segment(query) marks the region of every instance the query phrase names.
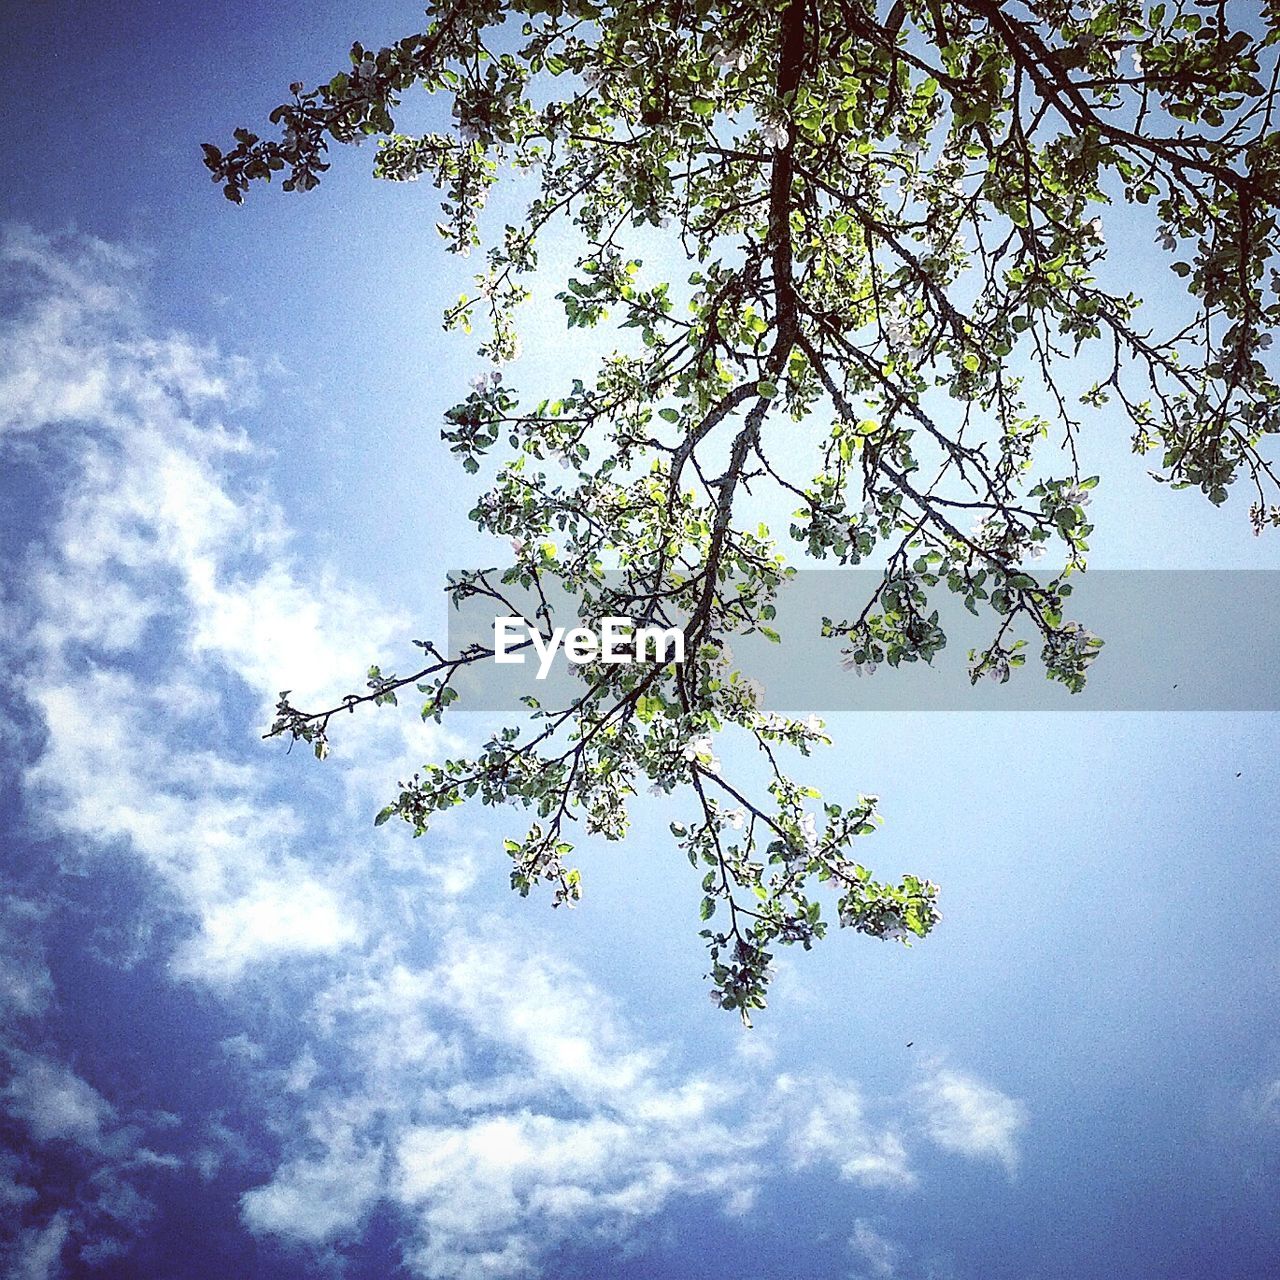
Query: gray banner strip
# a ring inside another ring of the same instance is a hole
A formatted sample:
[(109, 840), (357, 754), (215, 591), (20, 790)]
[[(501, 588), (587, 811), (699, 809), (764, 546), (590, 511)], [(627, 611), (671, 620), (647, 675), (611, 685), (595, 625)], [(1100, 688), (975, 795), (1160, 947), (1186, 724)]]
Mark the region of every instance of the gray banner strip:
[[(1106, 641), (1090, 668), (1086, 688), (1076, 695), (1046, 677), (1040, 659), (1041, 642), (1031, 626), (1020, 618), (1008, 638), (1027, 638), (1026, 665), (1012, 671), (1007, 683), (985, 678), (973, 685), (969, 676), (969, 650), (987, 648), (1002, 620), (982, 604), (975, 618), (943, 583), (929, 591), (929, 609), (936, 609), (949, 642), (931, 664), (905, 663), (895, 669), (883, 662), (870, 674), (841, 669), (847, 639), (822, 636), (822, 618), (856, 619), (883, 579), (877, 570), (801, 570), (778, 593), (772, 627), (782, 639), (774, 644), (759, 634), (730, 636), (734, 666), (763, 686), (762, 706), (789, 715), (844, 711), (1217, 711), (1280, 710), (1280, 571), (1226, 570), (1186, 571), (1095, 570), (1070, 578), (1073, 590), (1063, 614)], [(455, 681), (462, 709), (503, 710), (517, 708), (520, 695), (533, 694), (546, 706), (563, 706), (582, 690), (579, 671), (558, 652), (543, 680), (536, 679), (538, 656), (528, 650), (525, 664), (500, 665), (487, 657), (462, 670)], [(454, 657), (472, 643), (494, 648), (494, 618), (508, 612), (488, 599), (475, 599), (450, 612), (449, 653)], [(568, 628), (578, 625), (574, 598), (548, 594), (554, 625)], [(502, 589), (532, 620), (538, 596), (515, 586)]]

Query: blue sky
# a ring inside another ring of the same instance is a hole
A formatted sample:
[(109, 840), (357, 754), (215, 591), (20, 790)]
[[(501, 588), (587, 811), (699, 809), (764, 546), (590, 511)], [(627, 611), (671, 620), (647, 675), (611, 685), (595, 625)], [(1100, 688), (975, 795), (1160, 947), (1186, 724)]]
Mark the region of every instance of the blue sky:
[[(365, 152), (346, 153), (308, 199), (266, 191), (234, 211), (206, 179), (197, 145), (262, 119), (287, 81), (327, 75), (355, 36), (372, 45), (412, 29), (414, 7), (383, 3), (356, 22), (344, 4), (12, 4), (4, 16), (7, 83), (24, 86), (0, 139), (2, 533), (8, 567), (0, 596), (0, 888), (0, 1258), (14, 1277), (597, 1276), (688, 1278), (1258, 1277), (1280, 1262), (1280, 1043), (1276, 1019), (1277, 768), (1270, 714), (842, 714), (812, 774), (829, 793), (879, 793), (887, 820), (868, 859), (887, 875), (914, 869), (943, 885), (944, 925), (912, 950), (836, 933), (812, 953), (783, 956), (771, 1006), (750, 1034), (707, 1002), (691, 872), (664, 832), (680, 807), (645, 806), (626, 844), (585, 848), (586, 901), (571, 914), (507, 893), (501, 817), (467, 810), (422, 841), (369, 823), (397, 776), (472, 732), (463, 719), (441, 731), (389, 712), (350, 720), (326, 765), (259, 740), (277, 690), (346, 691), (370, 661), (402, 665), (411, 638), (438, 632), (444, 568), (497, 557), (464, 520), (474, 495), (437, 443), (439, 415), (480, 366), (463, 338), (439, 333), (439, 307), (467, 285), (467, 265), (438, 254), (430, 189), (374, 184)], [(1097, 564), (1132, 567), (1276, 567), (1276, 542), (1253, 539), (1239, 504), (1216, 512), (1148, 483), (1116, 423), (1100, 416), (1087, 444), (1108, 476), (1095, 501)], [(544, 381), (569, 368), (555, 312), (534, 310), (518, 377)], [(1141, 265), (1142, 286), (1157, 307), (1172, 278)]]

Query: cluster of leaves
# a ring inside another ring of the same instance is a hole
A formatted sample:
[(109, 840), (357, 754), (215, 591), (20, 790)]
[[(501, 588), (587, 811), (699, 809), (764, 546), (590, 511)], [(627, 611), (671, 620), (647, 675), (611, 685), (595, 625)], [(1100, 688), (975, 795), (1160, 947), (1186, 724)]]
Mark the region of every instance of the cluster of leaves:
[[(581, 890), (564, 824), (583, 814), (589, 831), (620, 839), (636, 788), (692, 787), (700, 817), (675, 833), (702, 878), (714, 998), (744, 1015), (763, 1004), (773, 947), (822, 935), (821, 893), (833, 890), (839, 922), (884, 938), (924, 937), (937, 919), (935, 886), (913, 877), (882, 885), (852, 855), (877, 822), (872, 797), (845, 809), (821, 799), (782, 771), (778, 750), (827, 742), (821, 725), (769, 714), (730, 654), (731, 635), (768, 628), (788, 564), (748, 510), (772, 490), (796, 508), (789, 533), (810, 559), (884, 563), (883, 584), (858, 617), (826, 624), (855, 669), (931, 659), (946, 642), (927, 592), (947, 588), (998, 619), (992, 645), (971, 655), (971, 676), (1004, 680), (1025, 658), (1008, 629), (1020, 617), (1038, 628), (1048, 676), (1078, 690), (1101, 642), (1062, 613), (1088, 549), (1091, 477), (1080, 474), (1078, 405), (1115, 405), (1132, 421), (1134, 450), (1159, 457), (1156, 478), (1222, 502), (1238, 479), (1251, 485), (1254, 526), (1280, 522), (1264, 439), (1280, 429), (1280, 393), (1263, 360), (1280, 307), (1273, 256), (1280, 191), (1280, 134), (1272, 127), (1280, 19), (1268, 5), (1249, 32), (1233, 29), (1221, 2), (897, 0), (881, 14), (870, 0), (439, 0), (428, 30), (373, 53), (356, 44), (349, 69), (276, 109), (277, 139), (239, 131), (229, 152), (206, 146), (206, 163), (231, 201), (279, 171), (293, 190), (314, 187), (332, 144), (379, 136), (378, 175), (397, 181), (427, 176), (443, 192), (439, 231), (451, 252), (485, 251), (476, 294), (449, 308), (447, 325), (486, 332), (480, 351), (500, 365), (518, 353), (517, 310), (547, 229), (579, 237), (578, 267), (560, 294), (570, 328), (617, 322), (630, 343), (576, 378), (561, 398), (526, 406), (499, 368), (449, 411), (446, 438), (468, 472), (494, 471), (472, 519), (514, 547), (515, 570), (465, 575), (450, 590), (504, 600), (508, 587), (567, 589), (585, 620), (616, 614), (685, 630), (686, 663), (583, 667), (581, 693), (493, 736), (475, 756), (426, 767), (385, 811), (424, 831), (435, 813), (469, 798), (531, 810), (529, 834), (508, 844), (517, 890), (550, 880), (560, 902)], [(1136, 324), (1138, 298), (1105, 282), (1102, 211), (1116, 199), (1134, 206), (1186, 285), (1189, 319), (1162, 337)], [(369, 692), (322, 712), (301, 712), (283, 696), (274, 730), (322, 745), (334, 712), (417, 684), (434, 719), (450, 704), (458, 667), (491, 657), (481, 645), (451, 660), (427, 646), (429, 664), (409, 677), (371, 675)], [(481, 234), (487, 193), (511, 169), (537, 175), (539, 189), (519, 223)], [(448, 103), (452, 126), (415, 136), (396, 131), (396, 113), (413, 88)], [(762, 788), (737, 785), (714, 756), (719, 733), (752, 742), (768, 776)], [(649, 279), (629, 240), (637, 229), (667, 236), (685, 279)], [(1087, 343), (1102, 377), (1073, 387), (1074, 360)], [(1046, 551), (1062, 568), (1046, 576), (1026, 571)]]

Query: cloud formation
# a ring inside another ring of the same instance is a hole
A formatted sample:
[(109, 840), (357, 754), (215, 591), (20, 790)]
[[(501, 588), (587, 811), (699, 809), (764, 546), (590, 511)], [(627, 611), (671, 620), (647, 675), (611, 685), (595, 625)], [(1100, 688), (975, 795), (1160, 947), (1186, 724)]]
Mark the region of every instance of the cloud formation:
[(1020, 1158), (1019, 1139), (1027, 1121), (1025, 1105), (968, 1075), (949, 1069), (937, 1069), (920, 1087), (918, 1092), (923, 1106), (925, 1127), (929, 1137), (943, 1149), (976, 1159), (990, 1159), (1001, 1163), (1010, 1175), (1016, 1172)]
[(855, 1221), (853, 1231), (849, 1241), (849, 1250), (855, 1261), (855, 1275), (870, 1280), (890, 1280), (897, 1275), (900, 1256), (900, 1249), (877, 1230), (870, 1220), (860, 1218)]

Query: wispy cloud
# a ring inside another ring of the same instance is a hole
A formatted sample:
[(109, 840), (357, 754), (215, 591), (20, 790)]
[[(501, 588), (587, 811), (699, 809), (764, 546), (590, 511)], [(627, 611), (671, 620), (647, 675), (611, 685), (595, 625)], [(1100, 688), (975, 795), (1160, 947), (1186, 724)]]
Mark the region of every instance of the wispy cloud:
[(943, 1149), (977, 1159), (990, 1159), (1001, 1163), (1010, 1175), (1016, 1172), (1020, 1158), (1019, 1140), (1027, 1122), (1026, 1108), (1023, 1103), (972, 1077), (950, 1069), (941, 1068), (932, 1072), (918, 1089), (927, 1135)]
[(24, 1229), (18, 1233), (12, 1245), (0, 1254), (0, 1258), (6, 1262), (9, 1275), (15, 1280), (53, 1280), (62, 1274), (61, 1259), (70, 1229), (70, 1213), (58, 1212), (43, 1226)]
[[(156, 1117), (143, 1114), (120, 1115), (120, 1110), (65, 1063), (6, 1043), (0, 1045), (0, 1055), (8, 1069), (8, 1082), (0, 1094), (0, 1110), (21, 1136), (17, 1150), (0, 1159), (0, 1204), (15, 1230), (7, 1253), (0, 1251), (8, 1275), (61, 1276), (64, 1252), (89, 1266), (127, 1252), (157, 1213), (150, 1189), (182, 1168), (182, 1161), (171, 1153), (155, 1151), (148, 1142), (166, 1136)], [(53, 1206), (45, 1203), (49, 1186), (59, 1187), (59, 1198)]]
[[(332, 1081), (322, 1069), (301, 1103), (306, 1135), (268, 1183), (245, 1196), (245, 1218), (254, 1229), (301, 1240), (327, 1240), (356, 1230), (376, 1194), (395, 1205), (414, 1227), (404, 1248), (417, 1269), (428, 1276), (521, 1275), (565, 1240), (617, 1239), (658, 1215), (674, 1198), (698, 1195), (723, 1205), (761, 1180), (760, 1153), (772, 1132), (745, 1130), (733, 1118), (743, 1087), (726, 1080), (694, 1077), (666, 1068), (660, 1050), (639, 1043), (599, 986), (544, 952), (508, 924), (483, 926), (476, 936), (451, 931), (435, 964), (422, 970), (375, 955), (360, 978), (347, 977), (319, 994), (312, 1013), (319, 1062), (333, 1061), (339, 1043), (365, 1068), (354, 1080), (349, 1069)], [(353, 1162), (361, 1173), (350, 1180), (341, 1171)]]
[(918, 1178), (911, 1168), (907, 1151), (894, 1121), (874, 1123), (868, 1117), (866, 1104), (860, 1090), (851, 1083), (827, 1079), (801, 1082), (784, 1075), (778, 1085), (784, 1097), (794, 1097), (798, 1123), (793, 1127), (789, 1141), (793, 1155), (801, 1166), (821, 1159), (836, 1165), (842, 1177), (868, 1188), (911, 1188)]
[(46, 962), (41, 934), (41, 926), (47, 914), (46, 907), (12, 893), (8, 898), (0, 900), (0, 1028), (7, 1029), (18, 1020), (34, 1017), (45, 1011), (52, 998), (53, 986)]
[(380, 1146), (366, 1142), (352, 1126), (346, 1125), (326, 1131), (321, 1148), (313, 1155), (292, 1159), (278, 1169), (270, 1182), (246, 1193), (242, 1200), (243, 1220), (256, 1233), (284, 1236), (303, 1243), (320, 1245), (355, 1232), (362, 1224), (367, 1213), (384, 1192), (384, 1152)]
[(890, 1280), (898, 1274), (900, 1251), (896, 1245), (877, 1230), (871, 1221), (860, 1218), (855, 1221), (853, 1231), (849, 1241), (849, 1250), (855, 1261), (854, 1275), (861, 1280)]
[[(16, 683), (43, 721), (47, 744), (25, 779), (47, 818), (64, 831), (140, 857), (163, 881), (195, 932), (174, 963), (187, 976), (232, 980), (254, 959), (341, 950), (364, 936), (358, 900), (342, 865), (323, 867), (296, 851), (305, 823), (293, 808), (266, 795), (253, 734), (284, 684), (316, 697), (334, 697), (368, 661), (403, 639), (404, 620), (321, 569), (310, 575), (296, 564), (281, 512), (237, 468), (252, 448), (220, 415), (243, 407), (255, 383), (251, 367), (181, 336), (148, 334), (123, 256), (91, 239), (58, 244), (27, 231), (9, 230), (0, 249), (20, 296), (0, 367), (0, 437), (37, 438), (51, 457), (63, 451), (70, 476), (62, 506), (28, 565), (18, 611), (30, 620), (9, 657), (20, 666)], [(431, 730), (371, 719), (353, 723), (343, 748), (395, 759), (428, 742)], [(258, 713), (226, 739), (226, 701), (247, 694)]]
[[(134, 264), (128, 255), (90, 238), (50, 239), (12, 227), (0, 239), (0, 267), (8, 317), (0, 355), (0, 450), (30, 476), (58, 475), (58, 492), (5, 602), (3, 665), (42, 731), (23, 779), (31, 818), (44, 835), (62, 835), (58, 853), (65, 867), (110, 883), (124, 858), (150, 875), (155, 907), (171, 914), (179, 940), (169, 959), (175, 975), (226, 986), (256, 964), (342, 952), (363, 939), (362, 907), (350, 889), (362, 854), (328, 861), (305, 856), (299, 838), (317, 839), (318, 826), (269, 796), (257, 769), (255, 739), (287, 664), (297, 687), (329, 695), (397, 632), (400, 620), (320, 575), (312, 582), (296, 568), (280, 512), (235, 469), (252, 452), (243, 434), (225, 425), (220, 414), (242, 408), (253, 397), (252, 367), (179, 335), (151, 334), (132, 284)], [(36, 903), (11, 895), (0, 921), (0, 1010), (11, 1039), (2, 1047), (10, 1069), (0, 1102), (24, 1135), (25, 1153), (5, 1176), (5, 1197), (30, 1219), (11, 1262), (16, 1273), (55, 1274), (63, 1255), (97, 1263), (126, 1248), (155, 1210), (144, 1186), (179, 1163), (145, 1146), (146, 1119), (125, 1114), (62, 1061), (21, 1048), (22, 1028), (55, 1006), (56, 992), (37, 939), (54, 897)], [(49, 1214), (40, 1194), (51, 1150), (79, 1149), (76, 1178), (60, 1177), (72, 1211)], [(380, 752), (394, 755), (407, 741), (383, 730)], [(228, 737), (228, 705), (248, 706)]]
[(64, 1066), (44, 1059), (24, 1054), (15, 1054), (11, 1063), (12, 1077), (0, 1094), (7, 1111), (25, 1123), (36, 1142), (47, 1143), (56, 1140), (65, 1140), (90, 1149), (100, 1149), (104, 1124), (114, 1118), (113, 1108), (87, 1083)]

